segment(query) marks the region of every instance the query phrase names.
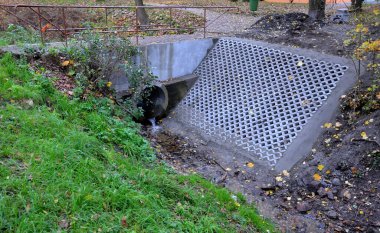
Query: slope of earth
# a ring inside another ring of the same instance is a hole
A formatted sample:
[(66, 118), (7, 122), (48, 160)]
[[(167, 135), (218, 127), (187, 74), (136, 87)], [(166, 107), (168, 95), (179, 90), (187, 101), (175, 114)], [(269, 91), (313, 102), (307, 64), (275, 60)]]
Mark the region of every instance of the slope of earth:
[[(147, 141), (139, 135), (139, 126), (109, 98), (89, 96), (84, 100), (69, 97), (69, 93), (63, 94), (53, 87), (54, 75), (44, 76), (47, 71), (42, 64), (35, 70), (24, 61), (16, 61), (9, 53), (0, 57), (0, 232), (7, 232), (151, 232), (241, 232), (274, 231), (274, 227), (257, 214), (254, 206), (245, 203), (242, 196), (235, 197), (225, 189), (217, 187), (196, 175), (180, 175), (154, 158), (154, 154)], [(62, 79), (56, 86), (63, 86), (66, 79)], [(68, 81), (66, 88), (71, 89), (72, 82)]]

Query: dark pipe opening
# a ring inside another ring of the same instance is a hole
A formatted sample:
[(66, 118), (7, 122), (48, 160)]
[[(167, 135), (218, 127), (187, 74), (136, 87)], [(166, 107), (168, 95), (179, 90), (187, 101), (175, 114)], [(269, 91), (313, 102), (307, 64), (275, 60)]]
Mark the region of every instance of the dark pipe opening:
[(165, 113), (168, 106), (168, 93), (165, 86), (158, 84), (154, 85), (154, 86), (147, 88), (148, 94), (143, 98), (142, 102), (139, 106), (143, 109), (144, 113), (143, 120), (146, 120), (152, 118), (158, 118), (162, 117)]

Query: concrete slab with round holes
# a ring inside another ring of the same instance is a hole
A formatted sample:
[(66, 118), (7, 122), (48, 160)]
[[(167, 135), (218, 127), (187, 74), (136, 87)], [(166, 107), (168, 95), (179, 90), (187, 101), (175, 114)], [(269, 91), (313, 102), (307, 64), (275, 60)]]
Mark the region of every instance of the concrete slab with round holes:
[(175, 121), (192, 127), (203, 137), (230, 149), (238, 150), (256, 162), (260, 161), (279, 170), (289, 169), (312, 149), (313, 144), (321, 132), (321, 125), (331, 120), (338, 108), (340, 96), (355, 84), (355, 74), (353, 63), (347, 59), (295, 48), (255, 41), (232, 38), (221, 38), (200, 64), (194, 72), (199, 78), (187, 95), (180, 103), (172, 116)]

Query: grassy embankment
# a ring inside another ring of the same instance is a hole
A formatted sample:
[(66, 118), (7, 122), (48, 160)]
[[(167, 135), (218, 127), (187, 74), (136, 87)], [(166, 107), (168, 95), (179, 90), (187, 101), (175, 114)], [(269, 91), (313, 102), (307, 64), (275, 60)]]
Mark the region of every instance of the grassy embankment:
[(137, 125), (107, 98), (98, 98), (90, 97), (86, 101), (70, 99), (59, 92), (52, 86), (52, 81), (32, 71), (26, 62), (18, 61), (7, 54), (0, 58), (0, 232), (42, 232), (58, 230), (80, 232), (118, 232), (122, 231), (137, 232), (208, 232), (273, 231), (273, 226), (259, 216), (253, 206), (246, 204), (241, 196), (235, 201), (226, 189), (217, 187), (196, 175), (179, 175), (155, 159), (154, 154), (147, 141), (139, 135)]

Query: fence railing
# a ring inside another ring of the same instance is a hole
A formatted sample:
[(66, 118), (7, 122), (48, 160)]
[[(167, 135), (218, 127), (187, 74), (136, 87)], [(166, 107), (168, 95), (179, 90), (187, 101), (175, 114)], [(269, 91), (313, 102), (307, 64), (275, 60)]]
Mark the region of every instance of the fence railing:
[[(22, 4), (16, 5), (10, 5), (0, 4), (0, 11), (4, 11), (5, 13), (14, 17), (18, 20), (40, 32), (41, 40), (43, 44), (48, 33), (54, 32), (59, 33), (66, 43), (69, 37), (82, 31), (95, 31), (99, 33), (128, 33), (135, 37), (137, 45), (142, 33), (160, 31), (165, 32), (169, 31), (190, 30), (203, 30), (203, 37), (205, 38), (207, 34), (207, 27), (214, 22), (229, 10), (240, 10), (236, 7), (224, 6), (102, 6), (84, 6), (62, 5), (26, 5)], [(172, 23), (166, 24), (155, 24), (143, 25), (139, 22), (138, 13), (139, 8), (168, 11), (170, 20), (171, 23), (173, 20), (173, 10), (178, 10), (197, 9), (202, 11), (202, 21), (201, 25), (193, 25), (189, 27), (174, 26)], [(67, 11), (71, 9), (94, 10), (99, 10), (104, 13), (104, 26), (90, 27), (84, 27), (79, 25), (74, 27), (67, 24)], [(118, 10), (128, 10), (134, 12), (133, 24), (128, 26), (121, 26), (109, 25), (110, 22), (109, 15)], [(207, 10), (223, 10), (218, 17), (207, 23)], [(46, 9), (55, 10), (58, 16), (62, 18), (61, 22), (53, 21), (46, 14)], [(33, 19), (22, 17), (17, 13), (22, 10), (27, 10), (34, 15)]]

